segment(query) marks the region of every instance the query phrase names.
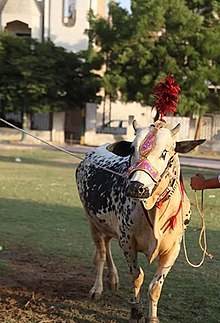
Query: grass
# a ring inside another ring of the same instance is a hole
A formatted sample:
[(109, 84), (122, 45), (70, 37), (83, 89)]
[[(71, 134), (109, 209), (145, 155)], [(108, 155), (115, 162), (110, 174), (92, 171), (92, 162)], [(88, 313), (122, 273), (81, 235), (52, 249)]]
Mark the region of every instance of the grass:
[[(127, 303), (129, 296), (129, 280), (128, 269), (116, 240), (113, 244), (113, 252), (120, 276), (120, 291), (115, 294), (106, 290), (101, 300), (97, 302), (87, 299), (86, 295), (93, 282), (95, 274), (92, 264), (93, 246), (88, 227), (76, 189), (74, 172), (79, 160), (59, 152), (40, 149), (25, 149), (13, 150), (1, 149), (0, 154), (0, 222), (0, 244), (3, 248), (0, 264), (0, 270), (2, 279), (11, 272), (16, 264), (16, 259), (28, 254), (34, 265), (39, 257), (44, 260), (47, 271), (52, 261), (56, 275), (55, 284), (59, 285), (62, 274), (66, 274), (67, 279), (71, 286), (64, 289), (62, 298), (53, 299), (52, 305), (47, 302), (46, 310), (39, 307), (35, 312), (35, 319), (26, 318), (27, 307), (21, 307), (19, 317), (13, 314), (3, 321), (0, 315), (0, 319), (2, 323), (26, 322), (31, 323), (43, 321), (42, 317), (49, 322), (112, 322), (127, 322), (129, 311)], [(220, 297), (219, 284), (220, 274), (219, 270), (220, 260), (220, 216), (219, 212), (220, 190), (207, 190), (204, 194), (204, 211), (206, 219), (208, 244), (208, 249), (214, 256), (213, 261), (207, 258), (203, 266), (196, 269), (189, 266), (186, 262), (182, 251), (175, 265), (166, 280), (159, 305), (159, 314), (162, 323), (184, 323), (188, 322), (215, 323), (219, 322), (220, 305), (219, 301)], [(199, 262), (201, 258), (201, 253), (198, 246), (198, 229), (201, 225), (195, 206), (194, 192), (190, 189), (189, 179), (197, 170), (189, 168), (183, 168), (185, 187), (192, 203), (192, 220), (187, 230), (187, 249), (193, 262)], [(149, 267), (143, 255), (139, 255), (140, 263), (145, 272), (146, 277), (143, 289), (143, 301), (147, 311), (147, 286), (152, 278), (156, 267), (156, 262)], [(206, 176), (214, 176), (215, 172), (205, 169)], [(15, 255), (12, 263), (7, 255)], [(54, 309), (55, 315), (51, 309), (51, 305)], [(34, 275), (32, 271), (32, 277), (34, 282)]]

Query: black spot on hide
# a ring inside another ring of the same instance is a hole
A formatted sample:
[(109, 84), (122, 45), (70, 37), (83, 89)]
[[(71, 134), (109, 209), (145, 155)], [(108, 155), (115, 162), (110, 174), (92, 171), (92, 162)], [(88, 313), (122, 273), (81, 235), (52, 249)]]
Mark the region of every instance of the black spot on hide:
[(184, 224), (184, 225), (188, 225), (190, 221), (189, 219), (185, 219)]

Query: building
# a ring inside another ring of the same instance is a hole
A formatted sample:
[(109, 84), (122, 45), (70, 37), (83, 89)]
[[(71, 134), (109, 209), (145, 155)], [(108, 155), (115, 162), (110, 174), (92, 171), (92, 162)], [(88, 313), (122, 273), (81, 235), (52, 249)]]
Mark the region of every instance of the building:
[(88, 37), (85, 32), (88, 28), (87, 13), (91, 9), (97, 14), (104, 16), (106, 15), (106, 0), (23, 0), (0, 0), (0, 29), (19, 36), (28, 36), (40, 40), (38, 41), (50, 40), (59, 46), (61, 46), (70, 51), (76, 52), (88, 48)]
[[(22, 37), (31, 37), (36, 39), (41, 42), (50, 40), (58, 46), (63, 46), (66, 50), (76, 52), (87, 49), (89, 40), (86, 31), (89, 27), (87, 17), (89, 10), (92, 9), (94, 13), (101, 16), (105, 16), (107, 12), (106, 0), (0, 0), (0, 31), (7, 32)], [(44, 114), (40, 116), (33, 115), (30, 124), (32, 130), (40, 130), (45, 132), (45, 139), (56, 141), (62, 143), (64, 140), (68, 141), (79, 141), (82, 130), (80, 126), (82, 120), (81, 109), (72, 113), (64, 113)], [(19, 116), (15, 116), (17, 125), (19, 122)], [(10, 120), (12, 119), (12, 115), (10, 115)], [(65, 133), (62, 132), (64, 127)]]

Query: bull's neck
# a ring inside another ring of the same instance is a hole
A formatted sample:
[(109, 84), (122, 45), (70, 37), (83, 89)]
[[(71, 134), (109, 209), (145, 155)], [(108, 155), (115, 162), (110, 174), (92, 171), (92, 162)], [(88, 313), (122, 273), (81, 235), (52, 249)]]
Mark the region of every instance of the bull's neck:
[(176, 220), (181, 208), (184, 191), (181, 177), (180, 172), (179, 160), (177, 159), (164, 177), (161, 181), (158, 186), (152, 194), (152, 198), (155, 202), (152, 208), (145, 212), (146, 219), (154, 232), (155, 238), (158, 240), (161, 234), (170, 228), (174, 228)]

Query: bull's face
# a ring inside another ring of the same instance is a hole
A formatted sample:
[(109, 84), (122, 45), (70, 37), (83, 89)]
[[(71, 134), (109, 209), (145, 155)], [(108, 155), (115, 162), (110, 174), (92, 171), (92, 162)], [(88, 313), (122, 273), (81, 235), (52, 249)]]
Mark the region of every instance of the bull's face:
[(165, 121), (159, 121), (147, 128), (140, 128), (134, 120), (133, 124), (136, 135), (133, 142), (121, 141), (108, 146), (108, 150), (117, 155), (125, 157), (130, 155), (130, 166), (126, 172), (126, 177), (128, 181), (127, 189), (127, 193), (130, 197), (138, 199), (148, 199), (159, 185), (159, 181), (166, 176), (167, 172), (172, 165), (174, 158), (176, 163), (178, 162), (178, 158), (175, 153), (187, 153), (206, 140), (198, 140), (176, 141), (176, 135), (180, 129), (180, 124), (171, 129)]
[(179, 123), (174, 129), (170, 130), (165, 122), (161, 121), (157, 121), (156, 123), (148, 128), (139, 128), (135, 122), (134, 127), (136, 132), (136, 136), (132, 144), (133, 150), (131, 157), (131, 164), (127, 171), (126, 176), (129, 180), (127, 193), (130, 197), (140, 199), (146, 199), (151, 195), (154, 188), (169, 166), (175, 154), (175, 148), (176, 144), (175, 135), (180, 129)]

